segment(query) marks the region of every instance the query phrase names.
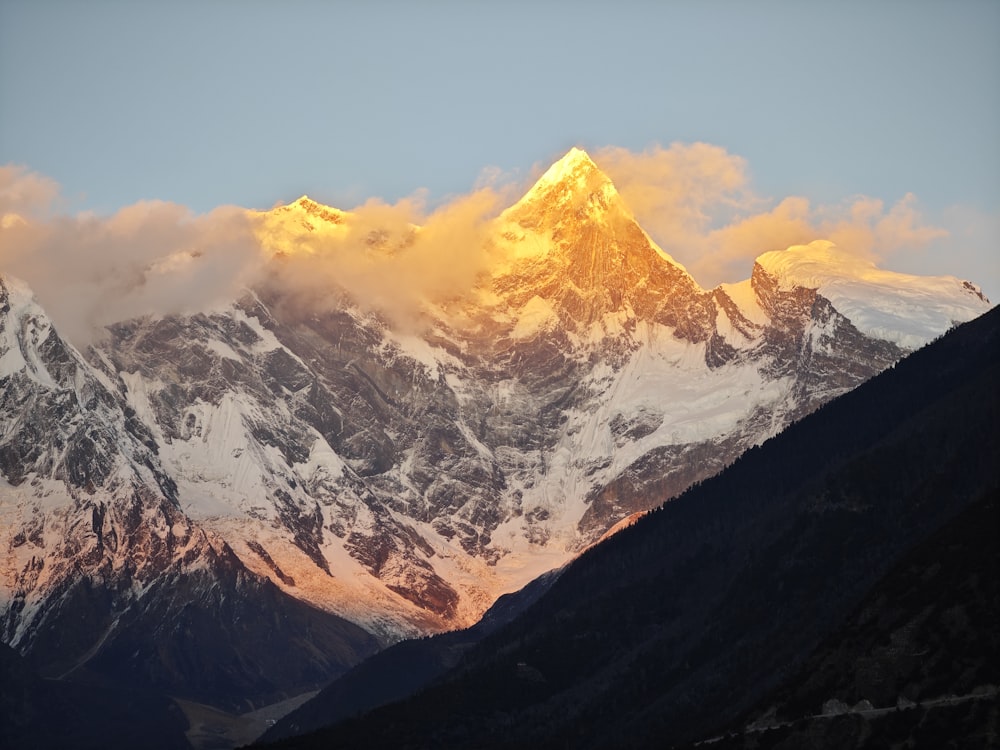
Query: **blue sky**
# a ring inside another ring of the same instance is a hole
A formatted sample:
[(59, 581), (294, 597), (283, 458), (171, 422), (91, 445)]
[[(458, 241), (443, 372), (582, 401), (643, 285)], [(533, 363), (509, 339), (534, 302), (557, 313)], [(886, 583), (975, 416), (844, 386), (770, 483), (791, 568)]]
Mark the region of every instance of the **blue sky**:
[(992, 0), (832, 2), (821, 0), (755, 2), (461, 2), (321, 2), (317, 0), (172, 2), (0, 0), (0, 164), (17, 165), (59, 183), (62, 211), (108, 214), (139, 200), (169, 200), (201, 213), (223, 204), (263, 208), (307, 194), (346, 209), (375, 196), (392, 203), (419, 190), (431, 206), (472, 190), (487, 169), (522, 182), (575, 144), (594, 152), (613, 145), (637, 153), (674, 143), (707, 142), (744, 161), (749, 188), (766, 209), (793, 195), (807, 198), (814, 207), (843, 205), (861, 195), (883, 201), (886, 211), (905, 198), (926, 223), (949, 231), (912, 255), (892, 257), (899, 270), (969, 276), (995, 298), (1000, 294), (996, 241), (1000, 200), (1000, 4)]

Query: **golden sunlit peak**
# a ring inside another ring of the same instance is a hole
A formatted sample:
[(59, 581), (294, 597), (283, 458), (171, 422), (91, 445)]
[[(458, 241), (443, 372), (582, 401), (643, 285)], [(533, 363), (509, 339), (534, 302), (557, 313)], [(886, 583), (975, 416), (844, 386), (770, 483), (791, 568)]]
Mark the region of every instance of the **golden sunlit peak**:
[(596, 166), (588, 154), (581, 148), (573, 147), (562, 157), (553, 164), (543, 175), (539, 182), (555, 183), (564, 181), (575, 176), (581, 171), (598, 170)]
[(610, 185), (610, 181), (600, 170), (585, 151), (574, 146), (562, 157), (548, 168), (524, 198), (536, 197), (548, 192), (554, 187), (558, 187), (562, 190), (571, 190), (597, 181)]
[(568, 152), (556, 163), (565, 162), (574, 162), (585, 161), (591, 163), (593, 163), (586, 151), (583, 149), (575, 146), (570, 148)]
[(315, 202), (305, 194), (292, 203), (276, 206), (269, 210), (248, 212), (253, 224), (255, 234), (265, 254), (289, 256), (314, 254), (323, 243), (341, 238), (349, 231), (352, 214)]
[(297, 206), (307, 211), (314, 211), (318, 209), (336, 210), (312, 200), (309, 196), (304, 194), (291, 205)]
[(550, 166), (523, 198), (509, 210), (515, 213), (525, 207), (541, 202), (552, 206), (569, 204), (579, 200), (589, 201), (597, 196), (597, 204), (606, 208), (612, 203), (620, 204), (620, 199), (612, 182), (600, 169), (583, 149), (574, 146), (561, 158)]
[(335, 208), (321, 204), (313, 200), (306, 195), (302, 195), (301, 197), (287, 207), (303, 211), (307, 214), (338, 224), (342, 222), (346, 213)]

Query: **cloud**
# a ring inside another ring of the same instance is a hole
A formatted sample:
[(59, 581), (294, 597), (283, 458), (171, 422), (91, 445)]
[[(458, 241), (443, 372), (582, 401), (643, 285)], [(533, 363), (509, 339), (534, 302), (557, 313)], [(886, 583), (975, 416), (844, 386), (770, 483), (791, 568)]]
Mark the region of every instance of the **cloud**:
[(994, 302), (1000, 301), (1000, 254), (997, 250), (998, 240), (1000, 236), (1000, 214), (965, 205), (953, 205), (943, 209), (941, 223), (949, 233), (947, 237), (937, 239), (918, 252), (897, 253), (892, 260), (899, 270), (912, 273), (938, 275), (950, 274), (979, 284), (986, 295)]
[(754, 198), (749, 192), (749, 178), (745, 159), (729, 154), (724, 148), (704, 143), (685, 144), (675, 143), (667, 148), (657, 145), (637, 154), (620, 147), (603, 148), (595, 152), (595, 161), (612, 180), (621, 195), (646, 230), (670, 244), (687, 239), (693, 235), (704, 235), (720, 213), (753, 206)]
[[(364, 310), (385, 315), (397, 326), (422, 327), (424, 302), (454, 300), (473, 287), (477, 278), (495, 262), (491, 220), (518, 197), (526, 186), (498, 169), (483, 170), (472, 193), (450, 197), (430, 210), (423, 191), (390, 205), (374, 198), (342, 215), (340, 224), (317, 220), (324, 207), (282, 209), (256, 214), (230, 205), (199, 216), (179, 204), (152, 201), (127, 206), (111, 216), (57, 214), (61, 199), (57, 183), (20, 166), (0, 167), (0, 270), (26, 279), (63, 333), (79, 346), (92, 342), (105, 325), (135, 316), (171, 314), (202, 309), (237, 296), (244, 287), (265, 283), (280, 290), (293, 311), (305, 314), (334, 308), (347, 296)], [(747, 278), (757, 255), (818, 239), (832, 239), (842, 251), (912, 272), (964, 274), (978, 283), (999, 285), (995, 262), (993, 281), (975, 278), (976, 258), (990, 257), (997, 219), (952, 209), (942, 227), (928, 223), (911, 193), (891, 205), (863, 195), (832, 205), (814, 205), (804, 196), (787, 196), (778, 200), (755, 193), (746, 161), (715, 145), (677, 144), (635, 152), (613, 147), (594, 152), (595, 162), (608, 173), (643, 228), (705, 287)], [(964, 265), (950, 271), (944, 259), (965, 258)], [(962, 256), (953, 249), (963, 243), (976, 249)]]
[(106, 218), (93, 216), (25, 218), (43, 216), (58, 195), (58, 188), (46, 178), (20, 171), (14, 188), (0, 193), (0, 216), (7, 217), (0, 227), (0, 270), (27, 280), (63, 335), (80, 347), (92, 342), (106, 324), (141, 315), (178, 313), (202, 309), (232, 296), (263, 266), (259, 247), (243, 210), (227, 206), (198, 217), (182, 206), (161, 202), (144, 202), (129, 206)]
[(236, 297), (243, 288), (265, 281), (282, 289), (303, 314), (332, 307), (346, 295), (364, 309), (388, 316), (397, 325), (419, 326), (424, 301), (448, 299), (469, 290), (489, 262), (488, 222), (500, 211), (506, 188), (485, 185), (467, 195), (456, 196), (430, 212), (422, 191), (391, 205), (374, 198), (351, 210), (337, 231), (313, 231), (296, 219), (268, 220), (269, 214), (252, 214), (238, 207), (222, 207), (200, 216), (181, 205), (155, 201), (135, 203), (107, 217), (49, 215), (60, 194), (57, 183), (18, 167), (5, 167), (0, 176), (0, 270), (26, 279), (63, 334), (80, 347), (91, 343), (108, 324), (143, 315), (163, 315), (199, 310)]
[(908, 193), (891, 208), (888, 213), (880, 216), (874, 224), (873, 247), (880, 257), (887, 257), (902, 251), (923, 247), (934, 241), (950, 236), (946, 228), (925, 225), (914, 194)]
[(59, 194), (59, 187), (56, 182), (44, 176), (32, 172), (23, 166), (15, 165), (0, 166), (0, 220), (9, 225), (15, 221), (14, 217), (23, 218), (48, 214)]
[(657, 145), (638, 153), (615, 147), (595, 151), (595, 161), (609, 175), (638, 221), (662, 248), (683, 264), (703, 287), (746, 278), (759, 254), (822, 238), (835, 242), (840, 250), (882, 263), (901, 253), (913, 252), (949, 235), (946, 229), (925, 223), (914, 195), (908, 194), (887, 209), (880, 199), (860, 196), (837, 205), (813, 206), (805, 196), (787, 196), (778, 201), (755, 193), (746, 161), (717, 146), (703, 143), (685, 144), (675, 143), (666, 148)]
[(426, 300), (442, 301), (465, 293), (473, 287), (477, 276), (488, 268), (490, 260), (489, 225), (502, 207), (501, 192), (484, 186), (471, 194), (455, 197), (433, 211), (426, 211), (421, 193), (391, 205), (375, 199), (351, 210), (336, 228), (309, 220), (310, 227), (281, 215), (265, 214), (254, 219), (265, 250), (283, 254), (270, 268), (269, 284), (294, 295), (285, 295), (299, 314), (337, 306), (345, 294), (360, 308), (387, 316), (395, 325), (413, 328), (423, 325), (422, 313)]
[(783, 200), (771, 210), (751, 215), (745, 218), (735, 217), (721, 227), (709, 231), (700, 243), (700, 255), (693, 263), (691, 268), (699, 282), (705, 285), (713, 285), (719, 281), (734, 281), (748, 276), (755, 257), (769, 250), (785, 249), (793, 245), (804, 244), (818, 237), (817, 230), (811, 221), (811, 208), (808, 200), (800, 197), (790, 197)]

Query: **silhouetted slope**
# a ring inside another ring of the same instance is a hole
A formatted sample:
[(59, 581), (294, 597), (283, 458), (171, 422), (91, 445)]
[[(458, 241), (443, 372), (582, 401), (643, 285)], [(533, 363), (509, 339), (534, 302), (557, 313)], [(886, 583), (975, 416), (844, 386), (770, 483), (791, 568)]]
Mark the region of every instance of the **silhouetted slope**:
[(142, 747), (151, 750), (179, 750), (190, 747), (184, 735), (188, 723), (179, 708), (169, 698), (146, 692), (42, 679), (32, 671), (24, 659), (8, 646), (0, 643), (0, 748), (7, 750), (61, 750), (68, 747), (77, 750), (129, 750)]
[(536, 605), (498, 634), (482, 642), (446, 680), (406, 702), (385, 708), (310, 737), (290, 741), (282, 747), (656, 747), (705, 737), (748, 709), (789, 676), (903, 554), (975, 500), (998, 488), (1000, 396), (1000, 311), (995, 310), (961, 327), (745, 455), (721, 475), (693, 489), (580, 558)]
[(280, 720), (261, 737), (261, 741), (271, 741), (311, 731), (411, 695), (456, 665), (464, 653), (475, 644), (507, 623), (541, 596), (557, 578), (561, 571), (557, 570), (545, 574), (518, 591), (500, 597), (477, 624), (466, 629), (398, 643), (370, 657), (330, 684), (313, 698)]
[[(838, 748), (899, 746), (941, 748), (953, 743), (960, 747), (996, 747), (1000, 742), (1000, 704), (995, 696), (1000, 677), (1000, 548), (996, 541), (1000, 522), (1000, 492), (995, 491), (973, 504), (900, 561), (867, 595), (844, 624), (822, 643), (793, 678), (770, 695), (711, 745), (716, 749), (786, 747)], [(850, 710), (855, 707), (867, 709), (866, 701), (875, 711)]]

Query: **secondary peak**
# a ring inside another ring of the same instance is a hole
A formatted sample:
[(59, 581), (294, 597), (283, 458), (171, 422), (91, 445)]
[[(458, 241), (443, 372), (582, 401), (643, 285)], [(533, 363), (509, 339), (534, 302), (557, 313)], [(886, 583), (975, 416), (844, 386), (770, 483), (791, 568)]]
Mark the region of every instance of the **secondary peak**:
[(308, 197), (308, 195), (302, 195), (300, 198), (287, 206), (282, 208), (283, 211), (296, 210), (303, 212), (309, 216), (319, 218), (335, 224), (339, 224), (343, 222), (346, 215), (343, 211), (317, 202)]

